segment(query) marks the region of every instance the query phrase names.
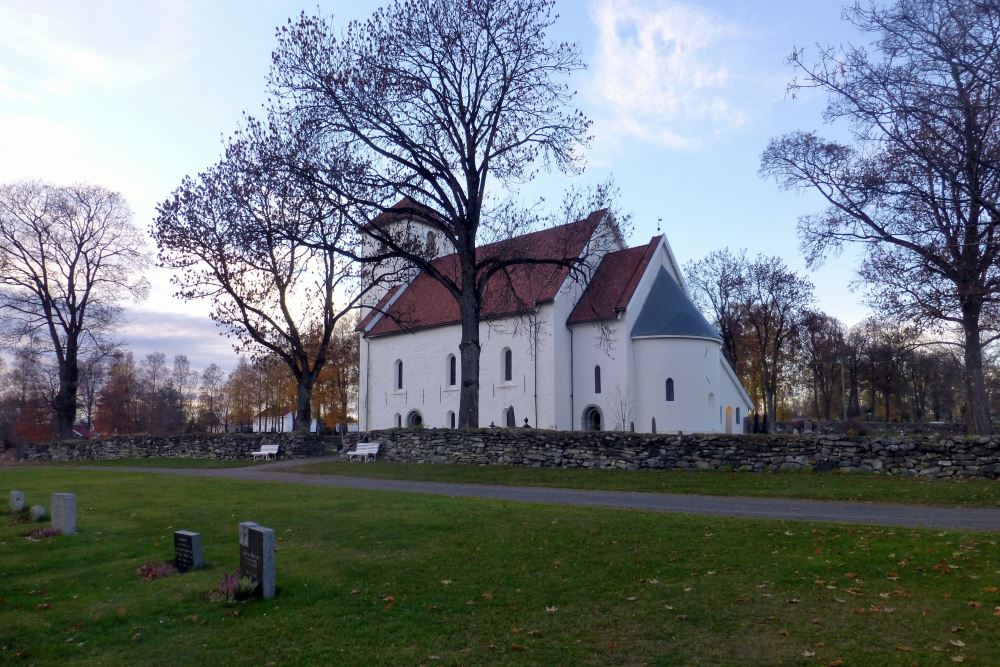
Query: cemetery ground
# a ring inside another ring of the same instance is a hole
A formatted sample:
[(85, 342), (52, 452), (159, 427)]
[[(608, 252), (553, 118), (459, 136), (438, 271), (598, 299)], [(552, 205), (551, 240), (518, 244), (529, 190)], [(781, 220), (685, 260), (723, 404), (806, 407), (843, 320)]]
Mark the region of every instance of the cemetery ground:
[(307, 463), (286, 469), (290, 472), (357, 476), (384, 479), (461, 483), (683, 494), (794, 498), (825, 500), (975, 507), (1000, 507), (1000, 481), (984, 479), (932, 479), (864, 473), (771, 472), (660, 470), (574, 469), (492, 465), (424, 464), (377, 462), (364, 464), (343, 462)]
[[(538, 505), (434, 496), (38, 466), (0, 469), (0, 488), (24, 490), (28, 503), (47, 502), (52, 491), (71, 491), (78, 496), (78, 534), (31, 541), (21, 536), (31, 527), (0, 516), (0, 662), (31, 664), (583, 664), (954, 664), (1000, 664), (1000, 554), (998, 534), (699, 517), (662, 513)], [(248, 518), (275, 529), (278, 536), (276, 599), (232, 604), (211, 601), (207, 595), (238, 562), (237, 525)], [(202, 532), (207, 566), (201, 570), (147, 582), (135, 573), (142, 564), (172, 558), (172, 532), (181, 528)]]

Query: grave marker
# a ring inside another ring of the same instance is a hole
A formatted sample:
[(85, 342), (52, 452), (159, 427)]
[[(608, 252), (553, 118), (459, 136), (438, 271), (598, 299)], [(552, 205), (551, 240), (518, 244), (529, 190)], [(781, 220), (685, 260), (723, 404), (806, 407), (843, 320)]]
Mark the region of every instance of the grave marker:
[(174, 531), (174, 539), (175, 555), (174, 564), (179, 572), (185, 572), (202, 567), (204, 563), (202, 538), (200, 533), (184, 530)]
[(32, 505), (29, 511), (29, 517), (31, 521), (35, 522), (39, 522), (45, 519), (47, 514), (45, 507), (41, 505)]
[(24, 510), (24, 492), (17, 490), (12, 490), (9, 494), (9, 508), (12, 513), (18, 513)]
[(54, 493), (52, 496), (52, 526), (61, 531), (63, 535), (71, 535), (76, 533), (76, 521), (77, 507), (75, 494), (67, 493)]
[(254, 594), (265, 599), (272, 599), (275, 594), (275, 534), (272, 529), (264, 527), (252, 522), (242, 522), (240, 526), (240, 574), (254, 580), (257, 584)]

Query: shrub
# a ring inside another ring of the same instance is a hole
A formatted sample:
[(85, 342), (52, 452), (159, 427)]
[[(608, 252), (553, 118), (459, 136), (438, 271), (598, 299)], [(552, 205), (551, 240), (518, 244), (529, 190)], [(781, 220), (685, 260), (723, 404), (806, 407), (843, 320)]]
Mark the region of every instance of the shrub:
[(218, 589), (210, 594), (210, 598), (214, 601), (233, 602), (246, 600), (251, 597), (257, 587), (257, 584), (251, 577), (241, 576), (238, 569), (231, 573), (225, 573), (219, 585)]
[(171, 576), (178, 572), (176, 568), (172, 563), (155, 561), (141, 565), (136, 571), (139, 576), (145, 580), (150, 581), (160, 578)]
[(53, 527), (44, 527), (35, 529), (24, 534), (24, 537), (30, 540), (38, 540), (62, 535), (62, 531)]

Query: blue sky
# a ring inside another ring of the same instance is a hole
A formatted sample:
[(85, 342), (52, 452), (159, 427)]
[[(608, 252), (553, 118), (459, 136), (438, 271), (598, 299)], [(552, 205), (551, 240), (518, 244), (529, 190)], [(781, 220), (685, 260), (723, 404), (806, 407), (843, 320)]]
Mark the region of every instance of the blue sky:
[[(796, 129), (818, 129), (829, 134), (843, 131), (822, 126), (823, 98), (814, 95), (786, 96), (786, 86), (794, 73), (784, 62), (793, 47), (854, 41), (859, 37), (840, 19), (841, 3), (774, 1), (562, 0), (555, 37), (577, 42), (590, 69), (575, 78), (579, 107), (596, 122), (586, 173), (580, 177), (545, 176), (524, 190), (527, 199), (543, 194), (554, 201), (569, 184), (590, 185), (613, 175), (623, 194), (622, 208), (634, 215), (633, 243), (642, 243), (655, 233), (658, 217), (682, 264), (723, 246), (780, 255), (795, 269), (805, 271), (794, 230), (797, 217), (822, 207), (814, 195), (783, 192), (757, 175), (759, 157), (769, 138)], [(140, 227), (149, 227), (157, 202), (165, 198), (183, 177), (210, 165), (220, 154), (221, 138), (235, 128), (243, 111), (256, 112), (263, 102), (275, 27), (302, 10), (315, 11), (317, 2), (202, 0), (7, 0), (0, 5), (0, 183), (32, 177), (58, 182), (91, 181), (125, 193)], [(229, 368), (235, 356), (207, 317), (205, 305), (178, 302), (165, 272), (151, 268), (152, 294), (147, 301), (131, 308), (123, 337), (139, 358), (151, 350), (187, 354), (198, 369), (213, 361)], [(851, 325), (866, 316), (860, 295), (849, 290), (858, 253), (851, 250), (812, 274), (820, 307)], [(321, 11), (339, 22), (366, 17), (379, 2), (318, 2)]]

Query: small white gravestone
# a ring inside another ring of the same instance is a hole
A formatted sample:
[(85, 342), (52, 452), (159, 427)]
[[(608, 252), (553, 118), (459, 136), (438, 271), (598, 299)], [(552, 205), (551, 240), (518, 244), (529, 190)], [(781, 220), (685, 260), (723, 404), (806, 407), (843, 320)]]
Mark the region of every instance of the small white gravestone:
[(42, 521), (46, 518), (47, 514), (45, 507), (41, 505), (32, 505), (29, 510), (29, 516), (30, 520), (34, 522), (38, 522)]
[(61, 531), (63, 535), (71, 535), (76, 533), (77, 506), (75, 494), (67, 493), (54, 493), (52, 496), (52, 526)]
[(12, 513), (18, 513), (24, 510), (24, 492), (17, 490), (11, 490), (9, 494), (9, 508)]
[(318, 419), (313, 419), (311, 422), (310, 429), (310, 433), (317, 433), (318, 425)]

